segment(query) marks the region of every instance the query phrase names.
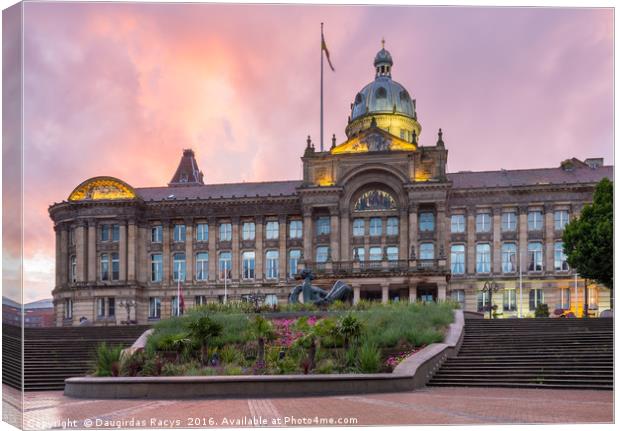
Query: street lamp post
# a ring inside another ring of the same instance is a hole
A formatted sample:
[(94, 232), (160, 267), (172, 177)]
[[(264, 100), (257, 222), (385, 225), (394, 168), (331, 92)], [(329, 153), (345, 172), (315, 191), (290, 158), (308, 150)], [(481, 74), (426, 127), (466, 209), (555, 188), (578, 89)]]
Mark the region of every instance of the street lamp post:
[(486, 280), (483, 287), (481, 292), (488, 292), (489, 298), (489, 318), (492, 319), (493, 306), (492, 299), (493, 293), (498, 291), (499, 290), (499, 286), (492, 280)]
[(122, 300), (120, 303), (121, 306), (125, 307), (127, 313), (127, 317), (126, 324), (129, 325), (131, 324), (130, 313), (131, 315), (131, 308), (136, 306), (134, 305), (136, 304), (134, 300), (129, 299), (127, 300)]

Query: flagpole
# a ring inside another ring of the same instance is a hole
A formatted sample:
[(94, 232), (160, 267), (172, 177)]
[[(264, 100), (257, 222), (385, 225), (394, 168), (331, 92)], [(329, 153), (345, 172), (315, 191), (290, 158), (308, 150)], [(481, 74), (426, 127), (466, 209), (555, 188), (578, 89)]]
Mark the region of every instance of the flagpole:
[(522, 312), (523, 306), (523, 293), (522, 272), (522, 252), (523, 251), (519, 250), (519, 303), (520, 301), (519, 307), (519, 311), (518, 316), (519, 318), (523, 317), (523, 310)]
[(178, 270), (178, 276), (177, 295), (177, 316), (180, 316), (180, 295), (181, 275), (181, 264), (179, 261)]
[(225, 281), (224, 288), (224, 304), (228, 303), (227, 302), (227, 277), (228, 273), (227, 262), (228, 261), (224, 260), (224, 270), (225, 274), (224, 283)]
[(324, 136), (323, 127), (323, 39), (324, 41), (323, 32), (323, 24), (321, 21), (321, 53), (320, 51), (321, 59), (320, 64), (321, 68), (320, 73), (320, 151), (323, 152), (324, 147), (324, 143), (323, 134)]

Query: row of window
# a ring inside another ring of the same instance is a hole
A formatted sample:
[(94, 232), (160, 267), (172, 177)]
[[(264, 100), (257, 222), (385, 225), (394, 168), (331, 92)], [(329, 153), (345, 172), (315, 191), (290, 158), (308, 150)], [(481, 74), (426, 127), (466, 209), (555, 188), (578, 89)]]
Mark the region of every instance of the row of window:
[[(394, 246), (388, 246), (384, 249), (381, 247), (368, 247), (368, 261), (380, 261), (386, 259), (390, 261), (395, 261), (399, 259), (399, 252), (398, 247)], [(353, 250), (353, 260), (366, 261), (366, 251), (364, 247), (354, 247)]]
[[(501, 269), (502, 273), (514, 273), (518, 270), (517, 243), (506, 242), (501, 245)], [(527, 249), (527, 271), (538, 272), (543, 270), (543, 242), (529, 242)], [(476, 246), (476, 262), (475, 271), (482, 274), (491, 272), (491, 246), (487, 243), (478, 243)], [(450, 261), (451, 270), (452, 274), (465, 274), (465, 245), (461, 244), (455, 244), (451, 246)], [(554, 271), (568, 271), (569, 268), (564, 250), (563, 242), (557, 241), (554, 245)]]
[[(375, 237), (382, 236), (383, 232), (383, 220), (379, 217), (373, 217), (368, 219), (369, 230), (368, 231), (369, 235)], [(366, 219), (361, 218), (357, 218), (353, 220), (352, 231), (354, 237), (363, 237), (366, 233)], [(394, 236), (398, 235), (399, 229), (399, 221), (397, 217), (388, 217), (386, 221), (386, 236)]]
[[(254, 222), (243, 222), (241, 225), (241, 234), (242, 240), (254, 240), (256, 233), (256, 226)], [(268, 221), (265, 225), (265, 238), (269, 240), (274, 240), (279, 238), (279, 221)], [(301, 239), (303, 232), (302, 220), (292, 220), (289, 224), (289, 239)], [(196, 232), (195, 237), (196, 241), (203, 242), (208, 241), (209, 235), (209, 226), (205, 223), (198, 223), (195, 227)], [(232, 223), (221, 223), (219, 226), (219, 241), (232, 241)], [(175, 224), (173, 227), (173, 242), (184, 242), (186, 239), (186, 225), (182, 224)], [(163, 242), (163, 227), (160, 225), (151, 226), (151, 242), (158, 243)]]
[[(501, 213), (501, 230), (505, 232), (513, 232), (517, 230), (518, 219), (517, 213), (513, 211)], [(492, 217), (490, 212), (482, 212), (476, 214), (475, 223), (476, 232), (482, 233), (487, 232), (491, 232), (492, 226)], [(542, 211), (528, 211), (527, 218), (528, 231), (539, 231), (543, 229), (544, 223), (544, 219)], [(451, 216), (451, 233), (464, 233), (466, 230), (466, 216), (463, 214), (455, 214)], [(567, 210), (556, 210), (554, 213), (554, 229), (561, 232), (569, 221), (569, 214)]]

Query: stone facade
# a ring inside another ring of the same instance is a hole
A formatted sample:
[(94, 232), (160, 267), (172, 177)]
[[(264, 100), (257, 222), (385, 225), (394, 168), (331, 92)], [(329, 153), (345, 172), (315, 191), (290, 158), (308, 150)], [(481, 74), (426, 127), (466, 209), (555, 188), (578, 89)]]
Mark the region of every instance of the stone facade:
[[(563, 223), (578, 215), (583, 205), (591, 200), (595, 184), (604, 177), (612, 178), (613, 169), (595, 158), (583, 162), (572, 158), (556, 168), (507, 171), (446, 173), (447, 152), (440, 129), (435, 145), (423, 146), (418, 143), (419, 126), (416, 112), (411, 116), (412, 130), (391, 130), (391, 122), (376, 123), (375, 116), (391, 114), (365, 106), (365, 116), (355, 118), (356, 127), (347, 128), (348, 140), (325, 151), (316, 151), (309, 137), (302, 159), (304, 179), (297, 181), (225, 184), (204, 184), (192, 150), (186, 150), (168, 187), (135, 188), (117, 178), (97, 177), (80, 184), (64, 202), (53, 204), (49, 210), (56, 233), (56, 284), (53, 293), (57, 325), (76, 325), (83, 317), (96, 324), (119, 324), (129, 319), (141, 323), (168, 317), (180, 308), (175, 298), (181, 287), (185, 309), (204, 302), (247, 299), (250, 294), (262, 294), (268, 303), (285, 302), (301, 268), (311, 268), (317, 275), (317, 284), (327, 287), (339, 278), (353, 286), (355, 300), (458, 300), (467, 311), (485, 310), (489, 302), (480, 289), (492, 279), (499, 287), (492, 300), (501, 315), (531, 315), (538, 303), (579, 312), (583, 304), (584, 282), (562, 261), (561, 242)], [(596, 310), (609, 308), (609, 289), (591, 285), (589, 303)], [(377, 74), (377, 91), (392, 77)]]

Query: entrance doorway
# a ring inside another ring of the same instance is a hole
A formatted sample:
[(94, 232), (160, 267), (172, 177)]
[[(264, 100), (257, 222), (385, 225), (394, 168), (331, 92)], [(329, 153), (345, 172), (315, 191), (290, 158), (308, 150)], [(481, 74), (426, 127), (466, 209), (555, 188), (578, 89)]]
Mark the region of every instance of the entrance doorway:
[(435, 302), (437, 299), (437, 286), (417, 286), (417, 300), (423, 302)]

